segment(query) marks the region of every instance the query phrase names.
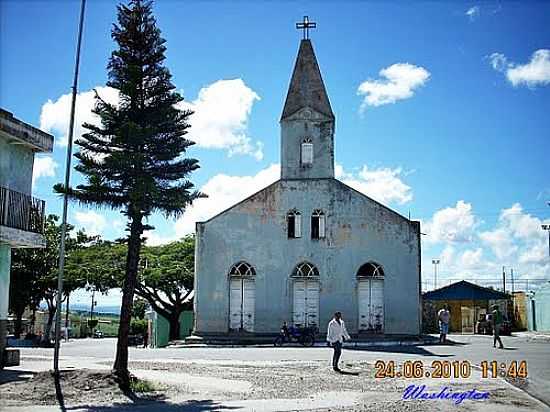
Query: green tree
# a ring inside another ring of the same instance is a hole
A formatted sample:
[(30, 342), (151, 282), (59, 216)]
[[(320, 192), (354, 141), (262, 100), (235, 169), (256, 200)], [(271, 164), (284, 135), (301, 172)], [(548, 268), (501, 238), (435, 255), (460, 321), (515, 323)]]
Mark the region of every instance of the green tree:
[(147, 308), (147, 301), (144, 299), (138, 297), (134, 299), (132, 314), (132, 318), (135, 319), (144, 319), (145, 317), (146, 312)]
[[(44, 234), (46, 241), (46, 247), (42, 249), (15, 250), (12, 261), (11, 277), (14, 283), (10, 289), (12, 309), (19, 323), (24, 310), (28, 306), (34, 310), (43, 299), (48, 307), (48, 318), (44, 335), (45, 342), (49, 344), (49, 338), (54, 318), (57, 311), (56, 301), (58, 268), (59, 248), (61, 237), (61, 226), (58, 222), (60, 217), (54, 215), (48, 215), (45, 223)], [(67, 225), (66, 258), (69, 262), (72, 253), (88, 244), (93, 238), (86, 235), (83, 231), (79, 231), (75, 236), (70, 236), (73, 226)], [(85, 279), (80, 278), (77, 274), (68, 272), (65, 277), (63, 292), (64, 300), (68, 298), (71, 292), (85, 285)]]
[(193, 290), (194, 276), (194, 236), (189, 235), (181, 241), (154, 247), (146, 247), (143, 254), (139, 280), (136, 286), (136, 293), (146, 299), (154, 310), (169, 321), (170, 329), (169, 335), (171, 340), (180, 339), (180, 326), (179, 319), (182, 312), (191, 309), (191, 303), (188, 298)]
[(22, 319), (24, 312), (27, 307), (34, 311), (38, 306), (42, 297), (41, 291), (38, 280), (43, 270), (43, 263), (39, 252), (35, 249), (24, 249), (14, 249), (12, 253), (12, 259), (10, 275), (10, 289), (9, 308), (11, 313), (15, 316), (14, 327), (14, 336), (19, 339), (22, 332)]
[[(192, 234), (179, 241), (155, 247), (146, 246), (141, 249), (135, 294), (144, 300), (157, 312), (167, 319), (170, 325), (170, 339), (178, 339), (180, 335), (179, 328), (179, 318), (182, 311), (191, 309), (190, 295), (193, 290), (194, 276), (194, 253), (195, 239)], [(89, 279), (90, 285), (96, 289), (105, 292), (112, 288), (122, 287), (125, 276), (125, 268), (124, 264), (127, 253), (127, 248), (125, 244), (103, 241), (94, 244), (90, 247), (76, 251), (71, 257), (69, 265), (75, 265), (77, 271), (83, 268), (93, 268), (88, 271), (91, 275)], [(135, 309), (131, 316), (136, 317)]]
[(106, 103), (96, 92), (94, 112), (101, 119), (101, 125), (83, 124), (87, 131), (76, 143), (81, 147), (75, 157), (79, 160), (75, 168), (85, 177), (85, 183), (73, 188), (66, 188), (59, 183), (55, 188), (60, 193), (67, 192), (70, 198), (88, 206), (120, 210), (127, 217), (127, 253), (116, 355), (113, 368), (124, 386), (129, 384), (128, 360), (128, 337), (140, 255), (144, 231), (154, 229), (143, 222), (154, 212), (159, 212), (168, 217), (178, 217), (192, 201), (201, 195), (188, 178), (191, 172), (199, 167), (198, 160), (184, 157), (186, 149), (194, 143), (184, 137), (189, 127), (188, 119), (192, 112), (180, 110), (175, 106), (184, 99), (174, 88), (169, 70), (164, 65), (166, 46), (153, 16), (151, 1), (133, 0), (127, 5), (118, 5), (118, 24), (113, 25), (112, 36), (118, 46), (112, 53), (108, 66), (108, 86), (118, 90), (120, 99), (117, 105)]

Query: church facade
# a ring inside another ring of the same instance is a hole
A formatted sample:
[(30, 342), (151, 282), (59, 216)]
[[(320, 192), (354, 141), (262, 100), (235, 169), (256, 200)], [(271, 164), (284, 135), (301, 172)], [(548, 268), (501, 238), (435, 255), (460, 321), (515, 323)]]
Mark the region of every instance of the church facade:
[(300, 45), (280, 123), (281, 131), (281, 179), (210, 219), (196, 224), (194, 335), (220, 335), (238, 333), (259, 335), (277, 333), (283, 321), (300, 326), (316, 326), (323, 332), (335, 311), (341, 311), (351, 334), (419, 334), (421, 329), (420, 283), (420, 223), (406, 218), (336, 179), (334, 175), (334, 144), (335, 120), (310, 39), (303, 39)]

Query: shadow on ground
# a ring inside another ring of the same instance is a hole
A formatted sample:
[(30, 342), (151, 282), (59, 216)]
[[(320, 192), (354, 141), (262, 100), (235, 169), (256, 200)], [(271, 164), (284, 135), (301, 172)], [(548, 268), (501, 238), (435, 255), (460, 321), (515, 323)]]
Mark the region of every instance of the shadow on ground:
[(382, 352), (389, 353), (394, 353), (409, 354), (421, 356), (442, 357), (451, 357), (455, 354), (437, 354), (430, 351), (422, 347), (416, 346), (371, 346), (369, 347), (355, 347), (345, 348), (345, 350), (350, 351)]
[(178, 412), (191, 412), (214, 411), (228, 411), (242, 408), (235, 406), (224, 406), (218, 402), (211, 400), (192, 400), (181, 403), (171, 403), (161, 399), (156, 401), (143, 401), (136, 404), (130, 403), (121, 403), (110, 405), (105, 405), (101, 406), (95, 405), (84, 405), (66, 408), (65, 411), (78, 410), (83, 410), (93, 412), (114, 412), (132, 411), (137, 412), (141, 411)]
[(28, 371), (16, 370), (4, 369), (0, 371), (0, 385), (5, 384), (11, 382), (22, 381), (26, 381), (30, 379), (34, 376), (34, 372)]

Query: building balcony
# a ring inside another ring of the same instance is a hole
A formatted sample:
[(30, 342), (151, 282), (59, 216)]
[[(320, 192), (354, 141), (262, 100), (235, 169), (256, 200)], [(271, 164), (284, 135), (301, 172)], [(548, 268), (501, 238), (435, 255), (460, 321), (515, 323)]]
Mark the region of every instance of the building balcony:
[(45, 215), (45, 202), (28, 195), (5, 188), (0, 186), (0, 242), (9, 244), (14, 247), (45, 247), (44, 233)]
[(12, 113), (0, 108), (0, 134), (13, 144), (19, 144), (28, 147), (35, 152), (52, 152), (54, 137), (53, 136), (14, 117)]

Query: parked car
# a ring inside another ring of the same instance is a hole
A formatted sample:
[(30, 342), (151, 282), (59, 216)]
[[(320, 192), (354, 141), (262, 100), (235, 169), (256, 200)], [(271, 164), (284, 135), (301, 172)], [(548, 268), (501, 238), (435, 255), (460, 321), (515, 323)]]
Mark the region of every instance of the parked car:
[(98, 330), (94, 331), (93, 337), (96, 338), (103, 338), (104, 336), (102, 331)]

